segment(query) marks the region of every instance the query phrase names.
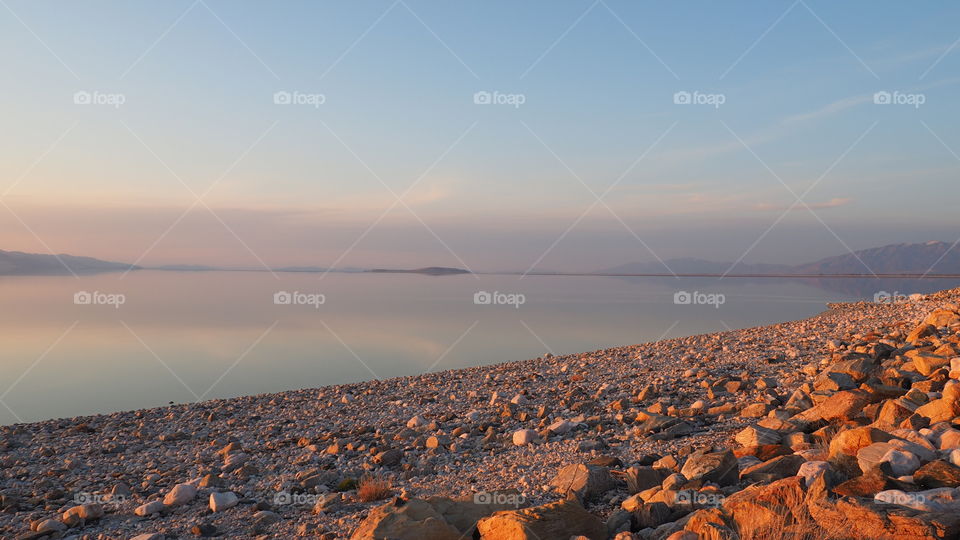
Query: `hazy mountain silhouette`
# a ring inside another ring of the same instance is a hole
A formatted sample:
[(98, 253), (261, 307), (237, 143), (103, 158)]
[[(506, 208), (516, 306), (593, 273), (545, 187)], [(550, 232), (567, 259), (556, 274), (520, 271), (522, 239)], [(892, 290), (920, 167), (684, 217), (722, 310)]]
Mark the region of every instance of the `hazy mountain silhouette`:
[(21, 252), (0, 250), (0, 275), (55, 275), (88, 274), (140, 268), (123, 263), (111, 262), (88, 257), (82, 257), (63, 254), (58, 255), (25, 253)]
[(896, 274), (901, 273), (960, 274), (960, 247), (951, 250), (952, 244), (936, 241), (919, 244), (894, 244), (826, 258), (814, 262), (797, 265), (759, 264), (737, 263), (731, 270), (732, 262), (721, 262), (690, 258), (672, 259), (665, 261), (666, 266), (658, 261), (629, 263), (598, 271), (598, 273), (631, 274), (654, 274), (671, 273), (667, 268), (678, 274), (835, 274)]

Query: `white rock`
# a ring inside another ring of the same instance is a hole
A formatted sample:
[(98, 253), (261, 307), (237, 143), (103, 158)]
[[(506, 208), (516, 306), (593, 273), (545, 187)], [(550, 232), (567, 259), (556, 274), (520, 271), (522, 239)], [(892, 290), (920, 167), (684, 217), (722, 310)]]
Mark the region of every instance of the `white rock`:
[(912, 475), (921, 465), (920, 459), (913, 453), (906, 451), (891, 449), (882, 457), (881, 462), (886, 462), (890, 464), (894, 476), (905, 476)]
[(192, 500), (197, 495), (197, 488), (190, 484), (185, 483), (181, 484), (178, 484), (167, 494), (163, 500), (163, 504), (170, 506), (176, 506), (184, 504)]
[(220, 512), (236, 506), (238, 503), (239, 499), (236, 494), (229, 492), (221, 492), (219, 493), (211, 493), (209, 500), (210, 509), (214, 512)]
[(573, 429), (577, 425), (573, 423), (565, 420), (559, 420), (549, 426), (548, 429), (551, 433), (562, 435), (567, 433)]
[(409, 420), (406, 425), (408, 428), (415, 429), (422, 427), (427, 425), (428, 423), (425, 419), (418, 415), (416, 415)]
[(134, 513), (139, 516), (149, 516), (160, 512), (165, 506), (162, 501), (156, 500), (142, 505), (138, 507), (134, 510)]
[(534, 430), (528, 429), (522, 429), (514, 432), (512, 437), (514, 446), (522, 446), (531, 444), (537, 440), (538, 434)]
[(918, 510), (935, 512), (954, 511), (960, 507), (956, 490), (949, 488), (938, 488), (924, 491), (907, 493), (899, 490), (888, 490), (879, 492), (875, 496), (875, 502), (900, 505)]
[(805, 485), (809, 487), (814, 482), (821, 476), (825, 474), (829, 471), (829, 464), (825, 461), (808, 461), (800, 465), (797, 475), (805, 479)]

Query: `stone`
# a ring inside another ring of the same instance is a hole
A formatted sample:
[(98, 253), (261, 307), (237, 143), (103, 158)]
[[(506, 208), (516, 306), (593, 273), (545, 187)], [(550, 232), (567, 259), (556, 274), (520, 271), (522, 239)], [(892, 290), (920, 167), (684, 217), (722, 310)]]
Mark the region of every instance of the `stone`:
[(740, 475), (740, 479), (750, 482), (770, 482), (792, 476), (796, 476), (800, 468), (806, 461), (803, 457), (795, 455), (780, 456), (753, 466), (741, 471)]
[(416, 429), (424, 427), (428, 425), (428, 422), (422, 417), (418, 415), (414, 415), (406, 424), (406, 426), (411, 429)]
[(918, 350), (909, 351), (906, 356), (912, 361), (915, 368), (918, 372), (925, 376), (929, 376), (936, 370), (949, 365), (950, 361), (949, 358)]
[(946, 397), (934, 400), (917, 408), (915, 413), (929, 419), (931, 424), (939, 422), (948, 422), (960, 415), (960, 401)]
[(888, 463), (894, 476), (908, 476), (913, 474), (920, 466), (920, 461), (918, 457), (912, 453), (891, 448), (881, 459), (881, 463)]
[(89, 503), (71, 507), (64, 512), (61, 518), (63, 522), (69, 526), (73, 526), (79, 523), (101, 518), (105, 515), (104, 508), (99, 504), (93, 503)]
[(919, 468), (913, 475), (914, 483), (925, 488), (939, 488), (948, 487), (955, 488), (960, 486), (960, 467), (943, 460), (936, 460), (928, 463)]
[(804, 479), (804, 484), (807, 488), (817, 479), (829, 473), (830, 469), (829, 463), (825, 461), (806, 461), (800, 465), (796, 474)]
[(130, 538), (130, 540), (164, 540), (164, 535), (157, 533), (145, 533)]
[(402, 461), (404, 454), (402, 450), (396, 449), (392, 449), (380, 452), (374, 456), (373, 461), (376, 464), (385, 467), (391, 467), (397, 465)]
[(623, 474), (628, 490), (631, 494), (638, 493), (659, 485), (663, 482), (665, 475), (668, 471), (648, 466), (634, 466), (625, 470)]
[(844, 430), (836, 434), (830, 442), (829, 447), (828, 459), (832, 459), (841, 454), (852, 456), (856, 456), (858, 451), (863, 448), (877, 442), (886, 442), (894, 437), (887, 432), (868, 426)]
[(946, 309), (938, 308), (932, 312), (924, 319), (923, 324), (938, 327), (945, 327), (953, 324), (960, 323), (960, 315), (956, 312)]
[[(604, 521), (588, 512), (575, 499), (566, 499), (561, 501), (524, 509), (498, 512), (480, 520), (477, 526), (481, 538), (485, 540), (525, 540), (568, 539), (578, 534), (592, 540), (606, 540), (607, 533)], [(415, 538), (434, 538), (425, 534)]]
[(905, 340), (909, 343), (916, 344), (924, 338), (932, 336), (936, 336), (940, 335), (935, 326), (928, 324), (921, 324), (913, 329), (907, 336)]
[(735, 439), (741, 446), (748, 447), (779, 444), (781, 440), (781, 435), (775, 430), (757, 426), (748, 427), (736, 434)]
[(218, 530), (216, 526), (212, 524), (206, 523), (195, 524), (191, 529), (191, 533), (196, 536), (201, 537), (211, 537), (217, 535)]
[(865, 407), (880, 398), (861, 390), (848, 390), (834, 393), (813, 407), (793, 417), (790, 421), (811, 422), (822, 420), (849, 420), (861, 415)]
[(536, 431), (529, 429), (522, 429), (514, 432), (512, 438), (514, 446), (523, 446), (532, 444), (538, 440), (539, 436)]
[(602, 495), (614, 487), (615, 483), (607, 468), (583, 464), (571, 464), (562, 468), (550, 483), (551, 487), (563, 495), (574, 494), (581, 501), (586, 501), (594, 499)]
[(559, 420), (546, 428), (553, 434), (562, 435), (568, 433), (576, 427), (576, 424), (565, 420)]
[(754, 403), (743, 408), (740, 412), (740, 416), (744, 418), (760, 418), (765, 416), (770, 410), (770, 406), (765, 403)]
[(698, 480), (715, 483), (722, 486), (729, 485), (737, 482), (739, 473), (737, 458), (731, 451), (725, 450), (720, 452), (690, 455), (680, 472), (686, 478), (691, 481)]
[(165, 507), (164, 502), (157, 500), (143, 504), (137, 507), (134, 511), (135, 515), (144, 517), (153, 515), (162, 511)]
[(862, 497), (871, 497), (877, 493), (885, 490), (898, 489), (909, 489), (910, 485), (890, 477), (882, 471), (880, 467), (875, 467), (859, 476), (849, 479), (834, 487), (833, 492), (839, 495), (845, 496)]
[(659, 502), (652, 502), (644, 504), (633, 513), (633, 517), (640, 528), (655, 528), (670, 521), (673, 511), (667, 503)]
[(214, 513), (224, 511), (237, 505), (239, 501), (239, 499), (237, 495), (231, 492), (221, 492), (217, 493), (210, 493), (209, 506)]
[(46, 519), (37, 524), (36, 528), (36, 532), (59, 532), (66, 531), (68, 527), (64, 522), (56, 519)]
[(881, 503), (892, 504), (928, 512), (938, 512), (957, 511), (960, 507), (960, 502), (954, 489), (941, 488), (917, 492), (906, 492), (899, 490), (887, 490), (876, 494), (874, 500)]
[(954, 538), (960, 531), (960, 514), (922, 512), (881, 503), (867, 502), (846, 498), (841, 498), (834, 502), (823, 498), (807, 506), (813, 519), (826, 531), (849, 531), (849, 537), (858, 538), (881, 538), (923, 540), (938, 540), (946, 538)]
[(183, 483), (174, 486), (163, 499), (163, 504), (170, 506), (176, 506), (184, 504), (192, 500), (197, 495), (197, 488), (191, 484)]

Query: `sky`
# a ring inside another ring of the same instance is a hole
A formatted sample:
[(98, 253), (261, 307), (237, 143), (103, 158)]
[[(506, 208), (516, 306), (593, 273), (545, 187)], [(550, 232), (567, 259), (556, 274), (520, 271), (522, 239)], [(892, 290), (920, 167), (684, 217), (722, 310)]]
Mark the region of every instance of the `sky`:
[(250, 267), (300, 265), (350, 267), (447, 265), (477, 270), (595, 270), (633, 261), (694, 257), (728, 261), (797, 263), (891, 243), (957, 240), (956, 184), (959, 170), (960, 3), (863, 1), (645, 2), (606, 0), (446, 2), (422, 0), (274, 2), (195, 0), (101, 2), (0, 0), (0, 249), (84, 255), (142, 264), (211, 264)]

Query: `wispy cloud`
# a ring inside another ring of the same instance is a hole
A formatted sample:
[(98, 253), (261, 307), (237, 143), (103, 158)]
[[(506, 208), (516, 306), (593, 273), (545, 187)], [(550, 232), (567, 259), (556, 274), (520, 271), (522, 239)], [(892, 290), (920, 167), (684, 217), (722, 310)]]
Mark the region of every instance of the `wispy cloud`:
[[(848, 205), (853, 202), (853, 198), (833, 198), (829, 200), (817, 203), (809, 203), (806, 206), (812, 209), (823, 209), (836, 208)], [(774, 210), (779, 211), (785, 211), (791, 207), (787, 205), (779, 205), (768, 203), (759, 203), (754, 206), (754, 209), (764, 211), (770, 211)], [(805, 209), (804, 207), (798, 206), (792, 210), (801, 210)]]

